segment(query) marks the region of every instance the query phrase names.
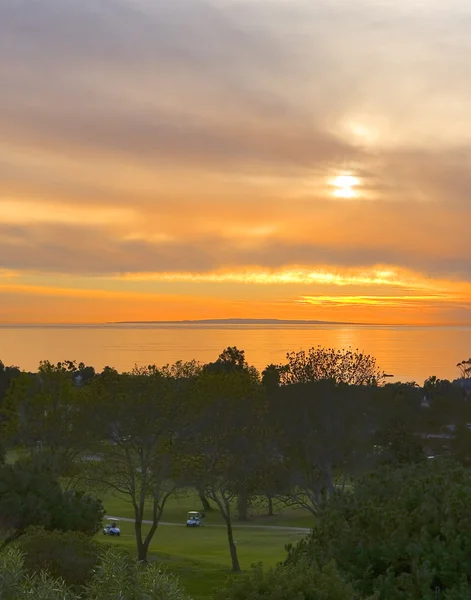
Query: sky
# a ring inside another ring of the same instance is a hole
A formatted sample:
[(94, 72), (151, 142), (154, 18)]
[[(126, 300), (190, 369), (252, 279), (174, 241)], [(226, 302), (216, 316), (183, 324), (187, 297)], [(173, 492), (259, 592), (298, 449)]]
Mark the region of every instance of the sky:
[(1, 0), (0, 5), (0, 323), (90, 323), (109, 321), (226, 318), (278, 318), (401, 324), (471, 324), (471, 2), (463, 0), (233, 0)]

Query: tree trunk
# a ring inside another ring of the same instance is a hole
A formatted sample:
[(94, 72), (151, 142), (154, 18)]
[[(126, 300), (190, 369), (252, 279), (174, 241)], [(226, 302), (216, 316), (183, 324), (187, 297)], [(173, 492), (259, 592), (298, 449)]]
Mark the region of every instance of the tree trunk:
[(137, 560), (142, 563), (147, 563), (148, 552), (150, 543), (157, 529), (158, 525), (158, 521), (152, 523), (151, 527), (146, 537), (143, 540), (142, 529), (142, 519), (139, 521), (135, 521), (136, 546), (137, 550)]
[(237, 496), (237, 519), (241, 521), (248, 521), (248, 513), (249, 499), (246, 493), (242, 492)]
[(136, 540), (137, 556), (137, 560), (144, 563), (147, 562), (147, 557), (148, 545), (146, 545), (143, 539), (142, 532), (142, 517), (136, 518), (134, 524)]
[(198, 489), (198, 492), (199, 498), (202, 504), (203, 509), (207, 512), (212, 510), (212, 508), (202, 489)]
[(268, 516), (274, 516), (273, 505), (273, 497), (270, 495), (267, 496), (268, 504)]
[(229, 518), (226, 522), (228, 540), (231, 558), (232, 566), (232, 572), (240, 572), (241, 570), (238, 558), (237, 550), (234, 539), (233, 534), (232, 524)]
[(327, 464), (324, 470), (325, 474), (326, 484), (327, 491), (329, 496), (333, 495), (335, 491), (335, 486), (333, 476), (333, 471), (332, 466), (331, 464)]
[(149, 547), (158, 527), (166, 502), (173, 490), (163, 493), (158, 489), (154, 489), (154, 494), (152, 508), (152, 519), (151, 526), (145, 538), (143, 538), (142, 527), (144, 517), (145, 501), (145, 494), (141, 492), (138, 503), (134, 498), (133, 502), (134, 512), (134, 524), (136, 540), (137, 558), (139, 562), (147, 563), (147, 559)]
[(241, 570), (240, 564), (238, 558), (237, 549), (235, 541), (234, 541), (230, 507), (228, 500), (223, 496), (222, 500), (215, 494), (212, 498), (217, 504), (220, 511), (222, 515), (226, 525), (227, 535), (231, 559), (232, 567), (232, 572), (240, 572)]

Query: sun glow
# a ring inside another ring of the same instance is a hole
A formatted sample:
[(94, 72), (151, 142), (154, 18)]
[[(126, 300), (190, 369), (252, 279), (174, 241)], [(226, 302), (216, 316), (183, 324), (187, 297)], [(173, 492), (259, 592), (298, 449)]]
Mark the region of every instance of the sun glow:
[(350, 174), (344, 174), (336, 177), (331, 183), (334, 187), (333, 196), (340, 198), (353, 198), (357, 196), (357, 193), (354, 188), (359, 184), (359, 179)]
[(377, 268), (365, 269), (339, 269), (335, 270), (294, 267), (276, 270), (256, 269), (224, 270), (198, 273), (190, 272), (122, 273), (114, 277), (115, 280), (126, 281), (219, 283), (239, 283), (263, 285), (292, 284), (317, 285), (327, 285), (339, 287), (348, 286), (383, 286), (399, 288), (430, 289), (435, 289), (433, 283), (413, 273), (398, 269), (394, 270), (378, 266)]

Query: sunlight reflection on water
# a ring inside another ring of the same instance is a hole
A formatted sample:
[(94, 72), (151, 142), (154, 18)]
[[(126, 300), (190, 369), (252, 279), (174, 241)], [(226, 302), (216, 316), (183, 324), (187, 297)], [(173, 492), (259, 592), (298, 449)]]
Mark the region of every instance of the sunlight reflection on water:
[(202, 362), (213, 361), (226, 346), (235, 345), (245, 350), (247, 361), (262, 370), (267, 364), (284, 362), (286, 353), (318, 345), (340, 348), (357, 348), (376, 357), (378, 365), (386, 371), (395, 375), (395, 379), (406, 381), (414, 380), (420, 383), (431, 374), (452, 379), (458, 376), (456, 363), (471, 356), (470, 327), (420, 327), (320, 325), (316, 326), (218, 325), (127, 325), (119, 326), (0, 327), (0, 359), (7, 365), (16, 365), (25, 370), (35, 370), (40, 360), (47, 359), (54, 362), (67, 359), (81, 361), (94, 366), (98, 370), (109, 364), (120, 371), (132, 369), (133, 365), (162, 364), (195, 358)]

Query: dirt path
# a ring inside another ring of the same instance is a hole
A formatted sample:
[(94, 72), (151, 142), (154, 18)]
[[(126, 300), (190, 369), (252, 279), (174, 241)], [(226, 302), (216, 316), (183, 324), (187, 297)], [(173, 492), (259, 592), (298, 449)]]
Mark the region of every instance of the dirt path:
[[(311, 529), (307, 528), (287, 526), (267, 525), (234, 524), (232, 528), (241, 529), (251, 529), (266, 530), (281, 531), (306, 534), (310, 533)], [(106, 515), (105, 519), (115, 519), (120, 521), (133, 523), (135, 519), (129, 518), (122, 518), (122, 517)], [(180, 527), (184, 526), (184, 523), (167, 522), (161, 521), (158, 526), (176, 526)], [(205, 527), (220, 528), (226, 529), (225, 524), (205, 524)], [(152, 524), (152, 522), (144, 519), (143, 524)]]

